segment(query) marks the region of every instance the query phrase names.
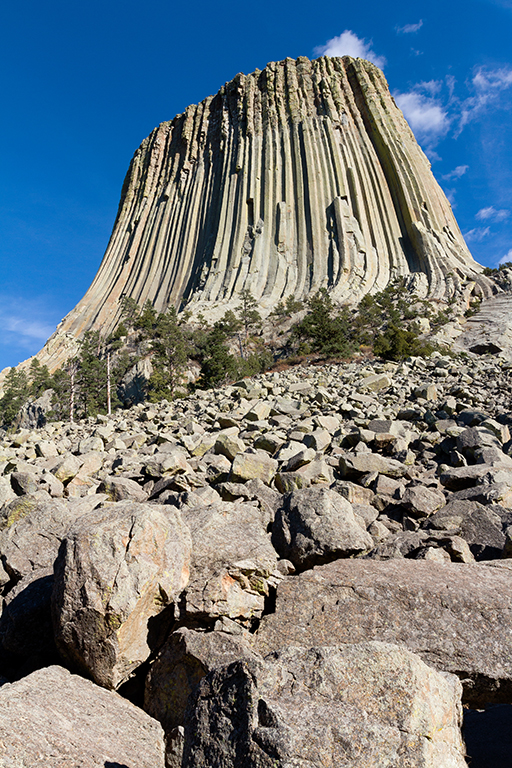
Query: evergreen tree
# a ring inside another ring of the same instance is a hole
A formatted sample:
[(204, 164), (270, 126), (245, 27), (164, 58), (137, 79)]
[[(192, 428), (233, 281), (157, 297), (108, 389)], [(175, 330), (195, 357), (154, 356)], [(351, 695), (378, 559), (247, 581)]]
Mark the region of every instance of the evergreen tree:
[(245, 339), (245, 344), (247, 345), (250, 331), (261, 325), (262, 320), (260, 315), (256, 308), (258, 305), (256, 300), (248, 289), (243, 289), (240, 294), (241, 301), (237, 308), (237, 311), (244, 329)]
[(0, 419), (2, 426), (7, 427), (12, 425), (20, 409), (28, 399), (29, 393), (29, 389), (28, 378), (25, 371), (12, 367), (6, 377), (4, 394), (0, 401)]
[(221, 320), (214, 324), (213, 329), (207, 334), (201, 354), (201, 368), (200, 377), (198, 381), (199, 386), (205, 388), (213, 387), (222, 384), (228, 380), (237, 377), (238, 371), (237, 361), (230, 352), (226, 343), (227, 337), (226, 331)]
[(49, 373), (48, 369), (46, 365), (42, 366), (37, 358), (34, 358), (31, 363), (29, 371), (30, 393), (34, 398), (37, 398), (45, 391), (52, 388), (52, 378)]
[(151, 341), (152, 363), (154, 371), (149, 381), (149, 399), (154, 402), (164, 398), (171, 399), (175, 396), (176, 388), (180, 384), (188, 357), (190, 343), (178, 318), (175, 308), (171, 307), (167, 311), (155, 317), (153, 331), (153, 337)]
[(322, 289), (308, 301), (309, 311), (305, 318), (294, 327), (292, 336), (299, 339), (304, 349), (304, 343), (307, 342), (307, 349), (326, 355), (338, 355), (349, 356), (354, 350), (354, 344), (356, 336), (348, 309), (344, 307), (337, 313), (331, 299), (326, 290)]

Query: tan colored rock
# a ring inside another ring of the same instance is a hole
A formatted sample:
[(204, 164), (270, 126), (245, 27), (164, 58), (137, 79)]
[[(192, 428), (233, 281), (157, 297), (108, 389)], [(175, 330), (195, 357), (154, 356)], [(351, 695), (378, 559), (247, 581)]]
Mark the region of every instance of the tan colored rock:
[(408, 472), (408, 467), (400, 462), (377, 453), (365, 452), (359, 453), (345, 454), (340, 457), (340, 468), (344, 476), (358, 476), (372, 472), (377, 472), (392, 477), (402, 477)]
[(238, 453), (243, 453), (246, 449), (245, 443), (235, 434), (221, 433), (216, 439), (214, 446), (215, 453), (223, 455), (232, 462)]
[(65, 484), (77, 474), (81, 466), (81, 461), (71, 454), (66, 454), (51, 470), (58, 480)]
[(151, 653), (148, 641), (148, 620), (173, 601), (186, 585), (189, 577), (191, 543), (189, 531), (175, 507), (138, 504), (134, 502), (121, 502), (94, 511), (79, 518), (67, 535), (55, 566), (55, 585), (53, 598), (56, 638), (62, 652), (101, 685), (116, 689)]
[(391, 379), (385, 374), (373, 374), (368, 376), (359, 383), (359, 389), (363, 390), (368, 390), (374, 392), (378, 392), (391, 386)]
[(182, 507), (182, 514), (191, 531), (193, 546), (190, 579), (182, 601), (183, 619), (227, 616), (232, 619), (248, 619), (261, 616), (270, 587), (276, 585), (274, 579), (278, 556), (271, 544), (270, 536), (267, 532), (268, 516), (265, 511), (250, 503), (227, 502), (208, 506)]
[(234, 459), (231, 468), (230, 481), (235, 482), (244, 482), (255, 479), (261, 479), (265, 484), (269, 485), (276, 473), (278, 466), (278, 462), (269, 456), (265, 451), (260, 450), (256, 450), (252, 453), (246, 452), (237, 454)]

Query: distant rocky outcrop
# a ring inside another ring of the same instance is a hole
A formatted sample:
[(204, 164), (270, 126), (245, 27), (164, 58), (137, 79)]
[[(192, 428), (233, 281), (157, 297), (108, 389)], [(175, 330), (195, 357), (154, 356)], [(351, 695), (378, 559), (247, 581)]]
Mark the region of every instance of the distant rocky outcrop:
[(135, 153), (123, 186), (117, 219), (102, 264), (87, 294), (63, 321), (38, 357), (53, 370), (75, 350), (77, 338), (90, 328), (108, 333), (119, 323), (122, 296), (131, 297), (141, 305), (149, 299), (159, 312), (171, 306), (215, 319), (236, 302), (242, 289), (248, 289), (257, 300), (263, 316), (288, 295), (300, 300), (325, 287), (336, 302), (354, 302), (370, 291), (382, 290), (392, 278), (407, 276), (421, 295), (436, 298), (449, 297), (467, 277), (477, 278), (481, 270), (467, 249), (447, 199), (431, 173), (429, 163), (390, 94), (383, 73), (374, 65), (361, 59), (323, 57), (313, 61), (302, 57), (269, 64), (249, 75), (239, 74), (216, 94), (157, 127)]

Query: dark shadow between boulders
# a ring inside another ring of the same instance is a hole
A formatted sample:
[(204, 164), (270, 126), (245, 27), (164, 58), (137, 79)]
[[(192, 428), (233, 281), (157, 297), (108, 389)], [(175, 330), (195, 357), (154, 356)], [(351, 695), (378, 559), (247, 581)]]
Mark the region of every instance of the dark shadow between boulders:
[(466, 745), (467, 759), (468, 765), (472, 768), (510, 768), (512, 751), (512, 704), (507, 704), (490, 705), (482, 710), (464, 709), (464, 717), (463, 734)]

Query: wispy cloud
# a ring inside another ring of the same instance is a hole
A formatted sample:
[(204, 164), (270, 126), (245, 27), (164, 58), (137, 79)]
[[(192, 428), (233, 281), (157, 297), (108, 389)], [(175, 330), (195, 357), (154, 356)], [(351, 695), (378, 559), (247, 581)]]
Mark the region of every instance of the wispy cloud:
[(512, 249), (511, 249), (499, 260), (498, 264), (500, 265), (504, 264), (508, 262), (512, 262)]
[(488, 221), (496, 223), (504, 221), (510, 217), (510, 211), (506, 209), (497, 209), (493, 206), (489, 206), (481, 209), (477, 213), (475, 218), (480, 221)]
[(396, 29), (397, 33), (402, 34), (406, 34), (415, 33), (419, 31), (423, 25), (423, 20), (420, 20), (419, 22), (411, 24), (407, 24), (401, 27), (397, 26)]
[(471, 81), (473, 94), (461, 102), (459, 127), (456, 135), (460, 134), (464, 126), (476, 119), (489, 108), (501, 106), (503, 92), (512, 87), (512, 68), (507, 67), (496, 69), (490, 69), (481, 67), (476, 70)]
[(17, 298), (1, 296), (0, 301), (0, 331), (1, 343), (6, 346), (17, 345), (29, 349), (38, 344), (44, 343), (55, 330), (55, 326), (49, 319), (50, 312), (38, 301), (29, 301)]
[[(456, 139), (468, 123), (482, 118), (493, 111), (500, 109), (512, 110), (512, 101), (509, 94), (512, 94), (512, 67), (490, 68), (478, 67), (464, 86), (469, 90), (469, 95), (461, 98), (457, 93), (460, 88), (453, 76), (447, 75), (444, 79), (417, 83), (408, 91), (403, 93), (397, 92), (393, 94), (398, 105), (402, 110), (418, 140), (423, 144), (431, 159), (436, 159), (433, 149), (440, 140), (449, 134)], [(447, 179), (457, 178), (455, 171), (442, 178)]]
[[(438, 141), (446, 135), (450, 127), (450, 119), (447, 110), (439, 99), (428, 94), (432, 92), (430, 82), (426, 90), (424, 84), (420, 84), (410, 91), (405, 93), (396, 92), (393, 94), (396, 102), (403, 113), (415, 135), (418, 140), (425, 143), (427, 147), (434, 147)], [(421, 91), (427, 90), (427, 94)]]
[(442, 179), (447, 181), (460, 178), (466, 173), (469, 168), (469, 165), (460, 165), (450, 172), (442, 176)]
[(373, 42), (371, 40), (367, 42), (364, 38), (359, 38), (352, 30), (345, 30), (343, 33), (327, 41), (326, 45), (314, 47), (314, 53), (318, 56), (343, 56), (347, 55), (356, 58), (362, 58), (371, 61), (379, 67), (384, 67), (386, 63), (385, 57), (377, 55), (372, 49)]
[(490, 235), (490, 227), (489, 226), (485, 227), (480, 227), (472, 229), (462, 235), (467, 242), (480, 242)]

